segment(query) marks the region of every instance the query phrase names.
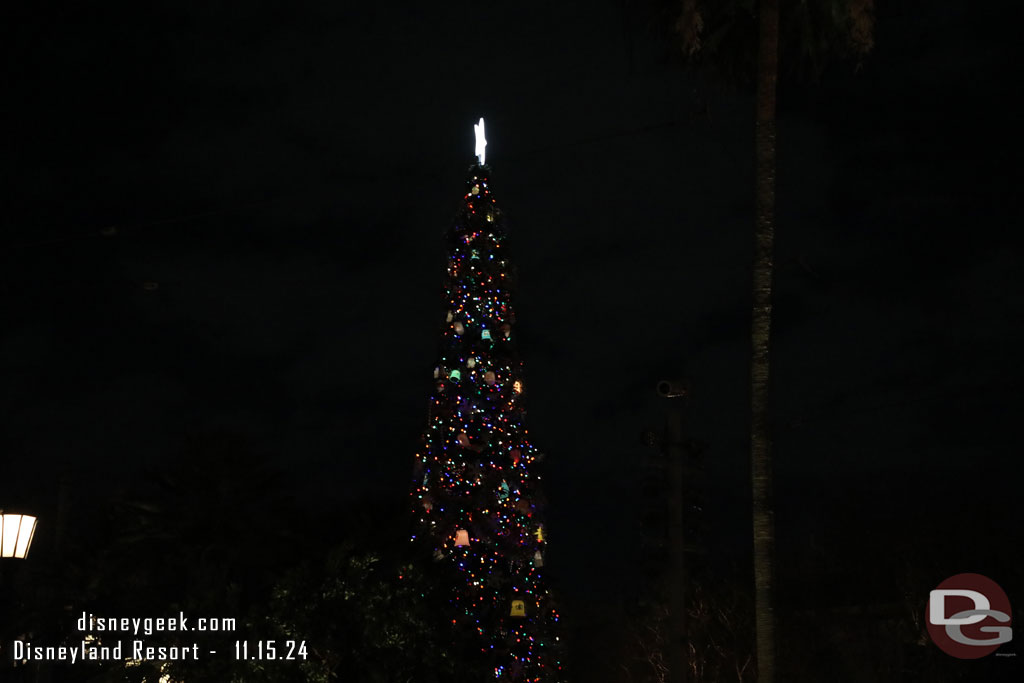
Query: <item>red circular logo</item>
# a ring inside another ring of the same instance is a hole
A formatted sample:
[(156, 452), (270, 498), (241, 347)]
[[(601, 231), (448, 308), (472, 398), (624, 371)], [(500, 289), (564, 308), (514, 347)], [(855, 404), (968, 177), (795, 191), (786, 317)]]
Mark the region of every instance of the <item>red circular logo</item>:
[(936, 589), (931, 591), (925, 612), (926, 623), (929, 634), (937, 646), (949, 655), (963, 659), (977, 659), (991, 654), (1002, 644), (1010, 641), (1012, 637), (1010, 604), (1005, 592), (994, 581), (980, 574), (965, 573), (953, 576), (940, 583)]

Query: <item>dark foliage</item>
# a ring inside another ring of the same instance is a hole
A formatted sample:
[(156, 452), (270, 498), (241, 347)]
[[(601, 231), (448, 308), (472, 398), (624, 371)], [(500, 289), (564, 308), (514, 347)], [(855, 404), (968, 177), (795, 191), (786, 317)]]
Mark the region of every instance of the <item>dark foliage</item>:
[[(694, 65), (711, 68), (733, 84), (753, 86), (757, 51), (757, 0), (648, 0), (640, 5), (649, 33), (660, 39), (673, 59), (682, 59)], [(857, 68), (873, 46), (874, 0), (780, 0), (780, 76), (816, 82), (829, 68), (839, 64), (849, 64)]]

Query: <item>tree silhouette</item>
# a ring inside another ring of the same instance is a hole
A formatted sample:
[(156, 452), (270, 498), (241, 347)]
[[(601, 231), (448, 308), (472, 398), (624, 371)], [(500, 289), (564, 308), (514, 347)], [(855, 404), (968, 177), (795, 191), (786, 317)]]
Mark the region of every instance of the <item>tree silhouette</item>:
[(776, 103), (780, 54), (795, 73), (819, 78), (836, 56), (860, 61), (873, 47), (874, 11), (873, 0), (659, 0), (653, 7), (662, 27), (688, 62), (711, 65), (730, 81), (755, 84), (755, 213), (751, 348), (751, 470), (752, 488), (756, 642), (758, 681), (770, 683), (775, 679), (774, 551), (775, 539), (771, 444), (769, 430), (769, 351), (771, 338), (776, 164)]

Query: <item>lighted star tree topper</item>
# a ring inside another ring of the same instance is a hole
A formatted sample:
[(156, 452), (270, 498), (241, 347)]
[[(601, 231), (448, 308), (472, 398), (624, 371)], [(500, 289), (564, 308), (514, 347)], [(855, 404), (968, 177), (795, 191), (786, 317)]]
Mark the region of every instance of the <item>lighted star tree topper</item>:
[(549, 683), (565, 681), (556, 626), (559, 619), (543, 574), (548, 535), (542, 520), (541, 480), (536, 467), (542, 456), (529, 441), (524, 422), (524, 401), (527, 387), (515, 343), (515, 316), (512, 305), (514, 270), (506, 254), (506, 226), (490, 189), (489, 169), (485, 164), (484, 122), (476, 123), (476, 162), (469, 168), (465, 192), (447, 237), (447, 270), (444, 280), (440, 347), (426, 428), (415, 462), (412, 496), (415, 532), (412, 539), (424, 543), (435, 561), (446, 564), (452, 577), (446, 621), (476, 662), (484, 661), (496, 681)]

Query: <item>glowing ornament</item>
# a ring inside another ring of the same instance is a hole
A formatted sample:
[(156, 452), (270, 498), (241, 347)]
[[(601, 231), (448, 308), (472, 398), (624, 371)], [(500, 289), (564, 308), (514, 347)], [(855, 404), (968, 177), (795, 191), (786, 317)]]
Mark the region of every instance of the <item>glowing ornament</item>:
[(461, 546), (469, 546), (470, 542), (469, 538), (468, 531), (464, 529), (459, 529), (456, 533), (455, 545), (458, 547)]
[(511, 449), (511, 455), (513, 466), (518, 466), (521, 456), (521, 451), (518, 449)]
[(431, 512), (433, 507), (433, 503), (428, 499), (424, 499), (422, 502), (422, 506), (427, 513)]
[(454, 381), (459, 381), (461, 378), (461, 373), (459, 369), (453, 369), (450, 374), (450, 379)]
[(440, 367), (435, 367), (433, 371), (433, 377), (437, 380), (440, 376)]
[(525, 602), (522, 600), (513, 600), (511, 604), (510, 616), (515, 617), (526, 617)]
[(486, 329), (482, 331), (481, 335), (481, 339), (486, 340), (490, 340), (492, 339), (490, 331)]
[(491, 385), (496, 384), (496, 374), (493, 370), (489, 370), (484, 373), (484, 380), (486, 384)]
[(484, 119), (481, 117), (478, 124), (474, 124), (474, 129), (476, 141), (475, 154), (477, 157), (481, 166), (485, 165), (485, 148), (487, 143), (485, 138)]
[(539, 525), (535, 533), (537, 541), (541, 543), (545, 541), (543, 529), (543, 525)]
[(543, 557), (542, 553), (539, 550), (534, 553), (533, 560), (533, 565), (539, 568), (544, 566)]
[(446, 317), (446, 322), (452, 322), (454, 318), (453, 312), (449, 310)]
[(459, 322), (454, 322), (453, 328), (456, 334), (460, 335), (464, 334), (465, 330), (463, 323)]
[(472, 357), (468, 359), (466, 364), (468, 368), (474, 368), (476, 364), (476, 359)]
[(457, 437), (457, 441), (460, 446), (464, 448), (468, 448), (471, 442), (468, 436), (465, 432), (460, 432)]
[(509, 338), (511, 334), (511, 326), (507, 323), (501, 324), (501, 329), (505, 337)]
[(503, 481), (502, 482), (499, 489), (498, 497), (499, 501), (504, 501), (509, 497), (510, 493), (510, 488), (507, 482)]
[(521, 394), (523, 389), (522, 385), (522, 381), (516, 380), (513, 384), (513, 389), (516, 394)]

